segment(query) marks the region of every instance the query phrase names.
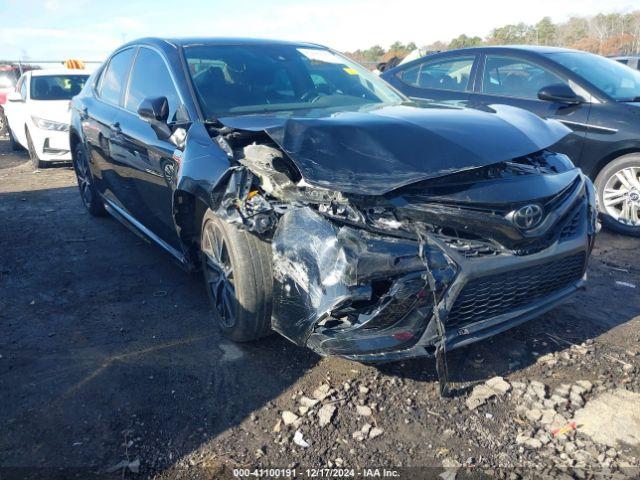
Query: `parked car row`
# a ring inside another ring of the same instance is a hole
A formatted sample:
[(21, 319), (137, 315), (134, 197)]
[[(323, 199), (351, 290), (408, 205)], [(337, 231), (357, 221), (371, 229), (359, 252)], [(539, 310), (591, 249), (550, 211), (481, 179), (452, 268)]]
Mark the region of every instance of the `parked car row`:
[(37, 168), (45, 166), (47, 162), (71, 161), (69, 142), (70, 100), (80, 92), (89, 75), (79, 70), (65, 70), (47, 69), (28, 71), (20, 77), (13, 91), (7, 94), (7, 100), (4, 109), (7, 120), (7, 129), (12, 149), (26, 148), (33, 164)]

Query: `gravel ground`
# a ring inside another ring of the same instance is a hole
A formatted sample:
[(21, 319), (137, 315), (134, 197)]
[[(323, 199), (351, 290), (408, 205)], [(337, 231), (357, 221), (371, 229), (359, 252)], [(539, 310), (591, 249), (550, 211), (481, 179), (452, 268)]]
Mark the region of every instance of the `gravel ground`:
[[(306, 467), (424, 467), (401, 471), (404, 478), (480, 478), (484, 475), (508, 478), (548, 478), (632, 477), (638, 474), (640, 430), (635, 393), (640, 393), (640, 273), (639, 240), (602, 232), (590, 264), (588, 286), (568, 302), (536, 320), (481, 343), (451, 353), (448, 361), (456, 396), (440, 398), (433, 360), (423, 359), (374, 367), (318, 356), (275, 335), (255, 344), (236, 345), (221, 338), (211, 319), (201, 278), (183, 272), (159, 249), (147, 244), (110, 218), (94, 219), (83, 211), (72, 170), (65, 166), (34, 171), (25, 154), (10, 152), (6, 141), (0, 141), (0, 462), (0, 477), (93, 478), (231, 478), (233, 467), (296, 467), (297, 477), (309, 477)], [(630, 419), (594, 441), (589, 435), (589, 402), (602, 402), (601, 395), (614, 395)]]

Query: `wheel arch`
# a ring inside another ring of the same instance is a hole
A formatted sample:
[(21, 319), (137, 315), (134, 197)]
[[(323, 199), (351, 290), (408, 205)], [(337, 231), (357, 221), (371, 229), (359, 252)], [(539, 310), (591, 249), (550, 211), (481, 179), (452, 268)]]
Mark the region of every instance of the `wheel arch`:
[(173, 215), (175, 226), (186, 256), (191, 268), (196, 270), (200, 268), (199, 255), (199, 251), (200, 235), (202, 220), (207, 209), (211, 207), (210, 201), (197, 193), (183, 189), (176, 189), (173, 195)]
[(591, 180), (595, 182), (596, 179), (600, 173), (608, 164), (617, 159), (625, 155), (636, 153), (640, 153), (640, 144), (635, 146), (631, 146), (618, 149), (612, 151), (602, 158), (596, 165), (589, 173)]
[(73, 161), (75, 161), (75, 151), (77, 146), (81, 143), (81, 139), (79, 133), (74, 129), (70, 129), (69, 146), (70, 144), (70, 153)]

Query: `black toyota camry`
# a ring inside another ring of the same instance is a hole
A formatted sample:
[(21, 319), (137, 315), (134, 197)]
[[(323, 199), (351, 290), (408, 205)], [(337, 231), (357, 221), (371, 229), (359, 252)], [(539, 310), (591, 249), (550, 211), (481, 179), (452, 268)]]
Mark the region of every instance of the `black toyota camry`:
[(324, 355), (338, 355), (366, 362), (435, 354), (482, 339), (530, 319), (557, 305), (584, 283), (586, 266), (598, 225), (592, 183), (554, 145), (568, 134), (566, 126), (511, 106), (471, 109), (435, 104), (416, 105), (365, 69), (330, 49), (311, 44), (239, 39), (143, 39), (123, 45), (98, 69), (72, 103), (71, 146), (82, 200), (93, 216), (107, 212), (168, 252), (188, 270), (202, 269), (215, 320), (226, 335), (237, 341), (255, 340), (273, 330)]

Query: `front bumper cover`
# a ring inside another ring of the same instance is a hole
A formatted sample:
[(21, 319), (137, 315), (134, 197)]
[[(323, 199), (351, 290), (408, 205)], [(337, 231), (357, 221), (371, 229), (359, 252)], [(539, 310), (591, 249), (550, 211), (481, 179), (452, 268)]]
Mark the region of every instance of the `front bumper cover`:
[[(446, 350), (457, 348), (499, 333), (548, 311), (576, 291), (585, 281), (586, 265), (597, 229), (593, 188), (589, 180), (583, 177), (583, 184), (568, 213), (552, 227), (552, 242), (545, 236), (545, 248), (530, 254), (511, 252), (468, 258), (437, 238), (428, 236), (426, 242), (381, 235), (331, 221), (309, 207), (294, 209), (283, 215), (273, 238), (274, 268), (274, 302), (272, 325), (274, 329), (299, 345), (305, 345), (322, 355), (335, 355), (359, 361), (378, 362), (433, 355), (444, 341)], [(444, 333), (437, 328), (436, 313), (444, 326)], [(549, 283), (546, 277), (554, 277), (557, 281)]]

